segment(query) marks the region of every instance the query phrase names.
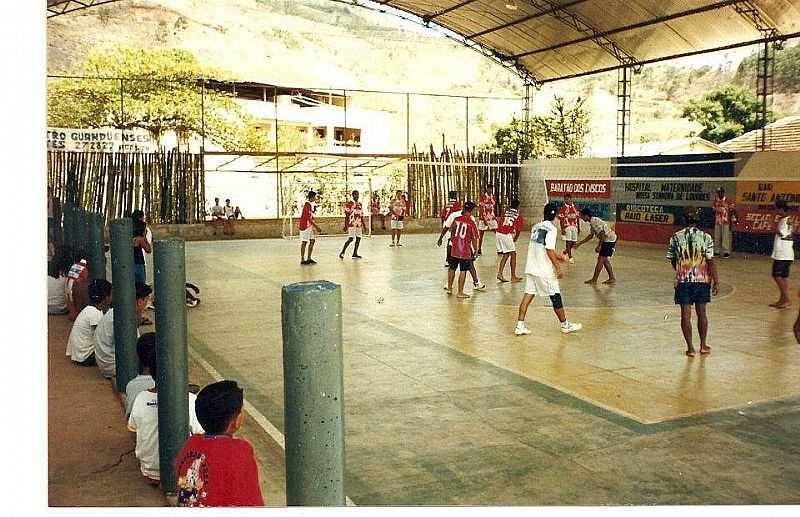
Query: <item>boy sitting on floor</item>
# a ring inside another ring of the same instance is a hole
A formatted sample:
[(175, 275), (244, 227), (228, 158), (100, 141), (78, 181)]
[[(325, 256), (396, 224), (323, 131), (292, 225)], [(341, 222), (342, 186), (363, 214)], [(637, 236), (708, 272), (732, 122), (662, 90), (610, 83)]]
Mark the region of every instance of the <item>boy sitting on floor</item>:
[(101, 320), (105, 311), (109, 308), (112, 302), (112, 284), (104, 279), (96, 279), (91, 281), (88, 289), (89, 297), (89, 304), (80, 313), (75, 320), (68, 339), (66, 354), (76, 364), (80, 366), (96, 366), (95, 352), (96, 342), (95, 333), (97, 326)]
[(196, 403), (197, 417), (207, 434), (191, 436), (177, 455), (176, 466), (178, 501), (179, 506), (264, 506), (252, 444), (233, 436), (243, 423), (243, 391), (235, 381), (224, 380), (207, 386), (199, 392)]

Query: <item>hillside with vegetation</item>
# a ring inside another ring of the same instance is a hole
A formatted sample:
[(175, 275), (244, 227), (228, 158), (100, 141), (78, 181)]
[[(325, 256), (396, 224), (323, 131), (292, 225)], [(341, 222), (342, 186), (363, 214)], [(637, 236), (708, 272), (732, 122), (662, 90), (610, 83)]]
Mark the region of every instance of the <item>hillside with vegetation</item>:
[[(368, 89), (398, 92), (428, 92), (452, 95), (469, 95), (519, 98), (523, 92), (521, 82), (514, 74), (477, 53), (439, 35), (398, 18), (328, 0), (127, 0), (48, 19), (48, 73), (71, 72), (93, 49), (111, 52), (120, 45), (151, 50), (181, 49), (191, 53), (204, 68), (215, 71), (216, 79), (241, 80), (310, 88)], [(699, 134), (704, 127), (683, 117), (685, 104), (720, 86), (734, 84), (754, 88), (754, 58), (742, 59), (733, 54), (714, 65), (680, 67), (679, 63), (648, 66), (633, 81), (632, 143), (656, 142)], [(551, 111), (556, 94), (572, 104), (581, 99), (589, 117), (586, 154), (607, 155), (615, 149), (616, 72), (552, 84), (535, 93), (532, 110), (542, 115)], [(465, 140), (465, 101), (458, 98), (411, 96), (411, 143), (464, 146)], [(489, 144), (496, 129), (522, 114), (521, 100), (472, 100), (469, 105), (470, 145)], [(775, 116), (800, 114), (800, 50), (796, 47), (782, 51), (776, 76)], [(393, 114), (393, 137), (405, 140), (405, 95), (355, 93), (352, 98), (355, 107), (383, 110)]]

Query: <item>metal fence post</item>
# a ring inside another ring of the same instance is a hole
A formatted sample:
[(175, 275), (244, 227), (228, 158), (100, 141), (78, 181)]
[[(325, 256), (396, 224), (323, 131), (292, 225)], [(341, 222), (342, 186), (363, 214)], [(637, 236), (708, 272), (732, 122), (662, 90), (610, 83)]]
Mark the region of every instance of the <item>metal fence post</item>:
[(87, 258), (91, 279), (106, 279), (106, 269), (104, 243), (104, 228), (102, 215), (94, 213), (88, 215), (88, 235)]
[(118, 392), (124, 392), (129, 381), (138, 375), (139, 369), (139, 362), (136, 350), (137, 334), (138, 325), (135, 304), (135, 288), (132, 237), (132, 220), (128, 218), (122, 218), (111, 221), (110, 228), (113, 293), (115, 354), (116, 382)]
[(154, 244), (154, 289), (158, 294), (156, 305), (156, 349), (158, 401), (160, 479), (162, 489), (170, 494), (175, 494), (176, 482), (174, 462), (189, 434), (187, 332), (185, 296), (185, 244), (183, 239), (172, 239), (156, 240)]
[(343, 403), (342, 303), (340, 286), (327, 281), (293, 283), (282, 288), (282, 328), (283, 342), (286, 455), (286, 488), (287, 506), (345, 506), (344, 479), (345, 449), (344, 438)]

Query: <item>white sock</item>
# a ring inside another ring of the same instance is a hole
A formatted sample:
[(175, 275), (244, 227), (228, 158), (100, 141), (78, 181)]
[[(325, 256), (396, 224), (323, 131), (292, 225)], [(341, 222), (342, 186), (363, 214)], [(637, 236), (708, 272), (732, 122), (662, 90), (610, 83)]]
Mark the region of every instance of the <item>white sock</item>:
[(526, 325), (524, 325), (524, 321), (520, 320), (518, 320), (517, 323), (517, 328), (522, 328)]
[(568, 320), (564, 320), (566, 321), (560, 323), (560, 326), (563, 327), (567, 327), (569, 324)]

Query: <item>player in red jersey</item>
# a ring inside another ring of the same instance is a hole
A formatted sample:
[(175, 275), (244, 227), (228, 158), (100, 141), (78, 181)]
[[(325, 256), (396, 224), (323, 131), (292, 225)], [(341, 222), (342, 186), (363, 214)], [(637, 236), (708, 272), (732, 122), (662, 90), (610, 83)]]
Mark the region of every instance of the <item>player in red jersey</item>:
[[(322, 232), (319, 226), (314, 221), (316, 193), (312, 190), (308, 192), (307, 199), (303, 208), (299, 224), (299, 233), (301, 244), (301, 265), (317, 264), (311, 257), (315, 242), (315, 231), (321, 234)], [(307, 247), (308, 252), (307, 259), (305, 253)]]
[(385, 219), (381, 213), (381, 206), (380, 197), (378, 193), (373, 193), (371, 204), (371, 217), (370, 219), (371, 231), (374, 231), (374, 221), (378, 219), (381, 221), (383, 230), (386, 230)]
[(458, 199), (458, 191), (448, 191), (448, 202), (442, 209), (440, 213), (440, 218), (443, 224), (453, 212), (460, 212), (462, 208), (461, 204)]
[(565, 249), (563, 254), (567, 255), (570, 264), (574, 264), (574, 260), (572, 256), (572, 250), (578, 239), (580, 232), (580, 214), (578, 209), (572, 202), (571, 194), (567, 193), (564, 196), (564, 204), (559, 208), (558, 215), (562, 234), (565, 241)]
[(496, 199), (493, 193), (493, 184), (487, 184), (486, 188), (479, 202), (479, 219), (478, 223), (479, 235), (477, 255), (482, 255), (482, 244), (486, 230), (496, 230), (498, 226), (495, 214), (495, 209)]
[(479, 232), (472, 216), (475, 204), (468, 200), (464, 205), (462, 215), (455, 218), (450, 230), (452, 244), (450, 266), (448, 273), (448, 294), (452, 294), (452, 285), (455, 275), (456, 268), (460, 268), (458, 283), (458, 289), (457, 298), (464, 299), (471, 297), (464, 292), (464, 286), (467, 272), (472, 268)]
[(403, 196), (403, 192), (397, 189), (395, 198), (390, 203), (391, 220), (390, 224), (392, 235), (392, 242), (389, 247), (402, 246), (400, 242), (400, 238), (403, 228), (403, 221), (407, 211), (407, 203)]
[(362, 205), (359, 201), (359, 192), (356, 190), (352, 190), (352, 200), (344, 204), (345, 220), (345, 230), (348, 234), (348, 239), (344, 244), (342, 250), (339, 255), (340, 260), (344, 258), (344, 254), (351, 242), (355, 239), (355, 243), (352, 258), (357, 259), (363, 258), (357, 254), (362, 236), (362, 228), (363, 214)]
[(496, 247), (498, 252), (502, 255), (500, 260), (497, 278), (499, 282), (507, 282), (503, 275), (506, 262), (510, 259), (511, 279), (512, 283), (520, 282), (523, 278), (516, 276), (516, 249), (515, 244), (524, 226), (524, 219), (518, 210), (520, 204), (518, 199), (513, 199), (511, 203), (511, 208), (500, 216), (500, 223), (496, 233)]

